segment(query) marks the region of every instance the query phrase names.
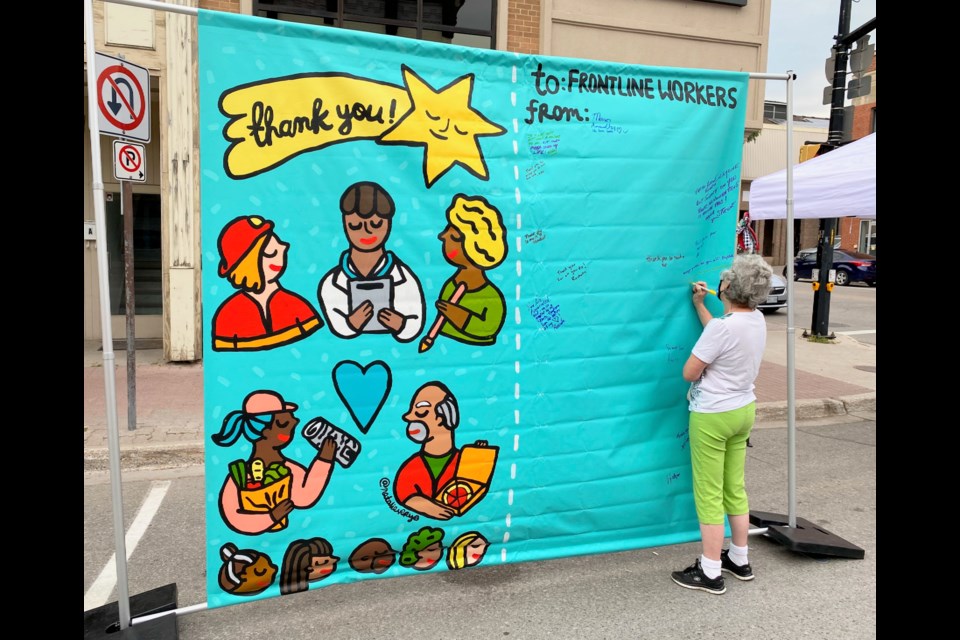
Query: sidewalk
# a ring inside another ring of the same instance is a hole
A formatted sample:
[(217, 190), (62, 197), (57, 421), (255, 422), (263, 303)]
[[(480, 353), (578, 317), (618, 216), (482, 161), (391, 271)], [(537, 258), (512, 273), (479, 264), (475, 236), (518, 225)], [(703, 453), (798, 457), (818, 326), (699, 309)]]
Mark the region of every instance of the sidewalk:
[[(122, 469), (163, 468), (203, 464), (202, 383), (202, 364), (164, 363), (161, 349), (145, 349), (136, 351), (137, 375), (136, 383), (137, 427), (133, 432), (127, 428), (126, 351), (115, 349), (117, 406)], [(799, 329), (795, 337), (795, 414), (797, 421), (848, 415), (868, 415), (876, 412), (876, 347), (841, 334), (830, 344), (812, 343), (803, 338)], [(108, 441), (101, 342), (84, 341), (84, 471), (100, 471), (108, 468)], [(767, 347), (756, 387), (758, 406), (757, 428), (784, 425), (787, 420), (786, 330), (769, 329)]]

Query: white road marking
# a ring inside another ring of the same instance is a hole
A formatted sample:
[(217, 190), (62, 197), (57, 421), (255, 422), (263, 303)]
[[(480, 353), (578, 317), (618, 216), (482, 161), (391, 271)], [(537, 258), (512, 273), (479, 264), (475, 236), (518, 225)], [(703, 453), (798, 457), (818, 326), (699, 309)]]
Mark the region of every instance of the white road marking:
[[(160, 506), (171, 484), (171, 481), (158, 481), (153, 483), (137, 514), (125, 535), (126, 558), (129, 560)], [(84, 611), (99, 607), (106, 604), (116, 584), (117, 574), (115, 552), (106, 565), (85, 594), (84, 599)]]

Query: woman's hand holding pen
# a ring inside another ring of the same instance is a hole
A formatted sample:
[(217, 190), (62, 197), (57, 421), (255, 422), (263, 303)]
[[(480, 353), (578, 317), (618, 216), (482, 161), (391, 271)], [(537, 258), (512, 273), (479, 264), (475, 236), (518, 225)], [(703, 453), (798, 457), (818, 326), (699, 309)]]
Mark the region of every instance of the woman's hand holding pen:
[(694, 305), (703, 304), (706, 296), (710, 292), (705, 281), (698, 281), (693, 283), (692, 282), (693, 290), (692, 301)]
[(709, 289), (704, 281), (691, 282), (693, 289), (692, 298), (692, 302), (698, 317), (702, 325), (706, 327), (707, 323), (712, 319), (712, 315), (705, 305), (705, 298), (708, 293), (715, 295), (715, 291)]

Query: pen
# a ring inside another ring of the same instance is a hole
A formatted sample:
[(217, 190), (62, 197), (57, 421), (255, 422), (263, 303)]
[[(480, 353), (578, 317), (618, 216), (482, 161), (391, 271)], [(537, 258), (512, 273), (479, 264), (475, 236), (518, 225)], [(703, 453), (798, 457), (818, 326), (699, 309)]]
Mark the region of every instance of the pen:
[[(435, 338), (445, 322), (446, 318), (442, 314), (438, 314), (437, 318), (430, 330), (427, 336), (422, 339), (419, 345), (419, 352), (423, 353), (432, 347)], [(461, 282), (454, 292), (449, 301), (454, 304), (458, 302), (466, 291), (466, 284)]]
[[(715, 295), (717, 295), (717, 292), (714, 290), (707, 288), (705, 288), (705, 291), (710, 294)], [(693, 282), (690, 283), (696, 286), (697, 283)]]

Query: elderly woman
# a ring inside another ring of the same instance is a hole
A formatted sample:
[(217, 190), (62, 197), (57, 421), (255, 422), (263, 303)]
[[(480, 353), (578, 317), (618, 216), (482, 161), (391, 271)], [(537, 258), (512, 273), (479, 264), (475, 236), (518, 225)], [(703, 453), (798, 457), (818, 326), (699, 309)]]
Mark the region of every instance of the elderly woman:
[[(717, 293), (723, 304), (724, 315), (714, 319), (703, 302), (708, 291), (705, 281), (693, 283), (692, 302), (704, 329), (683, 369), (684, 379), (692, 383), (689, 394), (689, 430), (694, 497), (702, 538), (702, 555), (687, 569), (672, 573), (672, 579), (680, 586), (721, 595), (726, 590), (721, 570), (741, 580), (752, 580), (754, 576), (748, 558), (749, 509), (744, 480), (746, 446), (755, 418), (754, 383), (758, 375), (766, 340), (765, 317), (755, 308), (767, 297), (772, 270), (757, 254), (743, 254), (736, 257), (730, 269), (722, 273)], [(725, 513), (732, 532), (732, 544), (728, 550), (723, 550)]]
[(502, 263), (507, 253), (506, 234), (501, 214), (484, 198), (479, 196), (471, 198), (459, 193), (453, 200), (446, 213), (448, 224), (438, 237), (443, 243), (442, 249), (445, 260), (458, 269), (453, 276), (444, 283), (436, 307), (445, 321), (438, 332), (457, 341), (474, 345), (493, 345), (505, 319), (505, 300), (502, 292), (487, 279), (486, 272)]

